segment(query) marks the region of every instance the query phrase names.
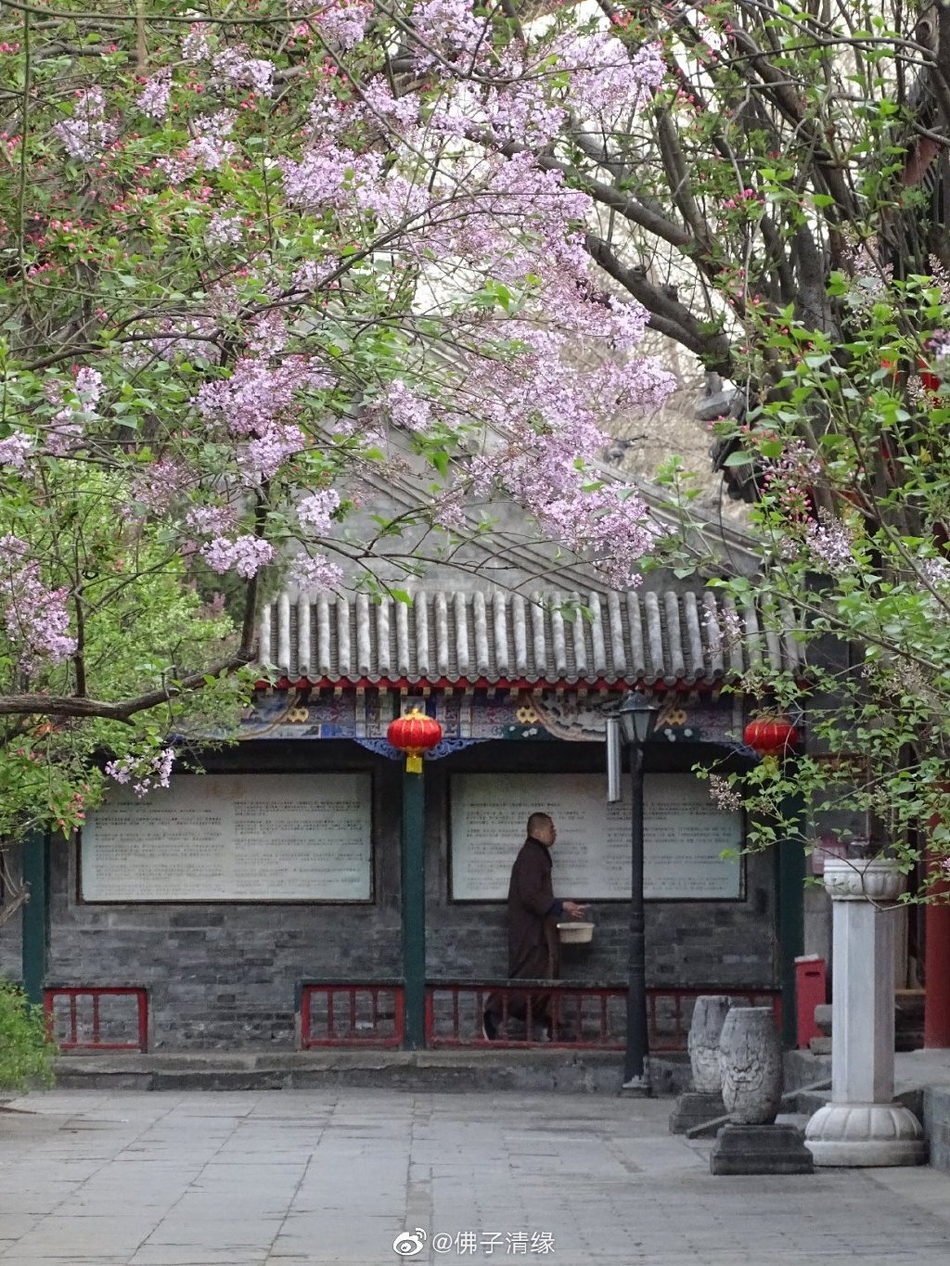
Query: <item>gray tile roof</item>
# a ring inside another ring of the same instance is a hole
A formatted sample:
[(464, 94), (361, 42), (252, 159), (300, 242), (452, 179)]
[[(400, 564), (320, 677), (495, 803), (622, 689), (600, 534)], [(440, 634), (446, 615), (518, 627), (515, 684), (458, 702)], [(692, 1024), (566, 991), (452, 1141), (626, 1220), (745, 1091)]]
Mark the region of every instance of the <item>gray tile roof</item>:
[(339, 685), (414, 684), (472, 685), (520, 682), (541, 685), (667, 684), (714, 685), (760, 664), (794, 671), (801, 667), (801, 647), (795, 642), (790, 611), (767, 617), (753, 605), (737, 611), (731, 599), (708, 590), (577, 594), (544, 593), (529, 598), (496, 589), (485, 591), (419, 591), (411, 606), (387, 597), (376, 603), (364, 594), (322, 595), (307, 602), (285, 594), (262, 611), (258, 658), (284, 681)]

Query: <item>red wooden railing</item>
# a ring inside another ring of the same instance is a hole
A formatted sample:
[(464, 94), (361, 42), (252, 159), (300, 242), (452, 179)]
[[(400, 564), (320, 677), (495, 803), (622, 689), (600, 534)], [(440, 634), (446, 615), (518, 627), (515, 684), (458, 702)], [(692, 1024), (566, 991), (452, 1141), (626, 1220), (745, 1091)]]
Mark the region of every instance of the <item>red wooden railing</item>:
[[(427, 988), (425, 1028), (427, 1046), (523, 1047), (539, 1044), (618, 1051), (625, 1049), (627, 988), (622, 985), (582, 985), (569, 982), (486, 982), (456, 981), (432, 983)], [(712, 986), (692, 989), (647, 989), (649, 1048), (654, 1053), (685, 1051), (695, 998), (710, 993), (726, 994), (745, 1006), (773, 1006), (777, 1024), (781, 1023), (779, 991)], [(482, 1017), (490, 995), (501, 1010), (499, 1035), (492, 1041), (483, 1034)], [(554, 1015), (553, 1029), (546, 1024), (548, 1012)]]
[[(62, 1050), (134, 1050), (146, 1052), (148, 1043), (148, 1009), (147, 992), (143, 987), (50, 987), (44, 991), (44, 1007), (50, 1034)], [(111, 1005), (116, 999), (123, 1000), (116, 1005)]]
[(404, 1037), (404, 990), (401, 984), (376, 982), (303, 984), (301, 992), (301, 1044), (303, 1048), (356, 1046), (399, 1047)]

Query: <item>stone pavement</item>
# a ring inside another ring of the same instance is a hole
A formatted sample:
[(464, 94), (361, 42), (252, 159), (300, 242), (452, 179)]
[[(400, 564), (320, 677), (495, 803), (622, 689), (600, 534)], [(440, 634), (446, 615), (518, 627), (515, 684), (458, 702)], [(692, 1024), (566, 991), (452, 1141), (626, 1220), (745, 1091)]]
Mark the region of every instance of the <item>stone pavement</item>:
[(950, 1259), (950, 1176), (931, 1170), (821, 1171), (810, 1177), (713, 1178), (708, 1172), (708, 1146), (667, 1134), (670, 1099), (646, 1102), (597, 1096), (505, 1093), (446, 1094), (333, 1088), (319, 1091), (161, 1093), (61, 1091), (21, 1098), (0, 1114), (0, 1266), (381, 1266), (399, 1261), (394, 1239), (413, 1249), (417, 1227), (426, 1233), (424, 1248), (403, 1258), (426, 1263), (548, 1262), (552, 1266), (858, 1266), (946, 1266)]

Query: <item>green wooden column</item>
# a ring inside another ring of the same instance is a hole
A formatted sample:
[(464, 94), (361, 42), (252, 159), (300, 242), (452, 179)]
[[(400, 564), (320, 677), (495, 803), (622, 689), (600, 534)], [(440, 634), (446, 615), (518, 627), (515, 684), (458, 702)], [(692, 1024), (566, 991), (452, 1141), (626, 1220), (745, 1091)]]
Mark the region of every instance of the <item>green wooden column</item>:
[[(778, 852), (776, 866), (777, 896), (777, 922), (782, 1010), (782, 1038), (785, 1049), (793, 1049), (797, 1043), (797, 995), (795, 958), (804, 953), (804, 886), (806, 875), (806, 858), (803, 841), (795, 837), (799, 832), (794, 829), (788, 833), (793, 837), (780, 840), (776, 845)], [(802, 796), (796, 795), (785, 800), (783, 804), (783, 819), (796, 827), (801, 824), (804, 812)]]
[(411, 1050), (423, 1049), (425, 1045), (425, 986), (426, 964), (425, 929), (425, 774), (404, 773), (402, 783), (402, 926), (403, 972), (405, 995), (405, 1048)]
[(22, 968), (23, 988), (30, 1001), (37, 1004), (43, 1004), (47, 965), (49, 938), (49, 836), (36, 830), (26, 837), (22, 847), (22, 881), (29, 886), (29, 899), (22, 909)]

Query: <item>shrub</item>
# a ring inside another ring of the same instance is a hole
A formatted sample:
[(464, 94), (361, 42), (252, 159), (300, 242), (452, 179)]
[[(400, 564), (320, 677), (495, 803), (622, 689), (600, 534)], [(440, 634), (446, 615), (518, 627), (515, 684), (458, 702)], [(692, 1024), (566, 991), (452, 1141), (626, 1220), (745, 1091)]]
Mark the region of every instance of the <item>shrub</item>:
[(38, 1081), (47, 1086), (52, 1085), (52, 1062), (56, 1048), (48, 1034), (42, 1009), (29, 1003), (20, 988), (0, 978), (0, 1090), (22, 1091), (28, 1089), (31, 1082)]

